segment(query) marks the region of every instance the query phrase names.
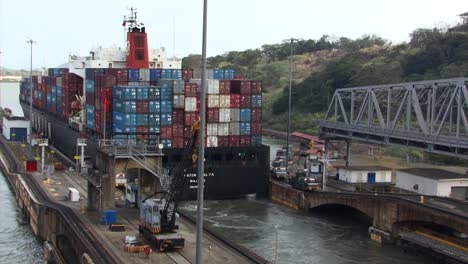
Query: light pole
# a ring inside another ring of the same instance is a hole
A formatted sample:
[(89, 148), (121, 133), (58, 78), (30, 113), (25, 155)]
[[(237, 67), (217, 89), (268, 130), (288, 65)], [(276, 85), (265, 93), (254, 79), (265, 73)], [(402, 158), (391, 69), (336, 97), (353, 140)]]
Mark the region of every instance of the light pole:
[(200, 110), (200, 123), (199, 136), (200, 138), (198, 160), (198, 181), (197, 208), (196, 243), (196, 264), (202, 264), (202, 252), (201, 245), (202, 247), (203, 229), (203, 216), (204, 182), (204, 167), (205, 129), (206, 117), (205, 113), (206, 109), (206, 103), (205, 99), (206, 95), (206, 48), (207, 24), (207, 0), (204, 0), (203, 15), (203, 22), (202, 45), (202, 70), (201, 87)]
[(33, 89), (32, 74), (32, 48), (34, 43), (36, 43), (34, 40), (30, 39), (26, 41), (29, 45), (30, 43), (30, 74), (29, 78), (30, 86), (30, 109), (29, 113), (30, 133), (30, 144), (32, 141), (32, 100)]
[(286, 172), (289, 177), (288, 169), (289, 159), (289, 143), (291, 116), (291, 96), (292, 76), (292, 66), (293, 68), (292, 59), (293, 50), (292, 46), (295, 39), (294, 38), (290, 38), (290, 51), (289, 62), (290, 66), (289, 77), (288, 101), (288, 113), (287, 132), (286, 161)]

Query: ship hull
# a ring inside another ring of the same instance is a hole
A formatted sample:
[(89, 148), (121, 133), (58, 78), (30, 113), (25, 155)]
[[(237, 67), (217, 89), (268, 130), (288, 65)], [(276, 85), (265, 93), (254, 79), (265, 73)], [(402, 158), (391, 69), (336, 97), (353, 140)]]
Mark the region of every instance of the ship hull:
[[(205, 148), (206, 163), (205, 161), (205, 189), (204, 194), (206, 199), (221, 199), (234, 198), (259, 193), (266, 193), (268, 188), (269, 166), (269, 147), (262, 145), (259, 146)], [(66, 123), (49, 114), (38, 110), (33, 107), (35, 119), (33, 125), (37, 133), (48, 136), (50, 143), (71, 160), (79, 153), (76, 145), (77, 139), (85, 137)], [(192, 165), (188, 165), (189, 167), (185, 169), (184, 175), (186, 180), (182, 197), (183, 200), (192, 200), (197, 198), (197, 186), (196, 167)], [(185, 152), (184, 149), (170, 148), (165, 148), (162, 152), (166, 155), (163, 159), (163, 166), (172, 170), (178, 165), (180, 165), (180, 156)], [(97, 145), (95, 140), (89, 138), (87, 143), (86, 152), (86, 156), (91, 157), (95, 157), (97, 150)], [(29, 105), (20, 102), (26, 117), (29, 117)]]

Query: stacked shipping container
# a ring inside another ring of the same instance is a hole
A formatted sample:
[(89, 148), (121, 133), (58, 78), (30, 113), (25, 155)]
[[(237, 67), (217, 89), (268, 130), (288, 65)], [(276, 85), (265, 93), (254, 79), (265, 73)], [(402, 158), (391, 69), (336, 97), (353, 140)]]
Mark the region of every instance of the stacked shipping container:
[[(32, 76), (33, 106), (48, 112), (62, 120), (68, 120), (69, 117), (73, 110), (79, 110), (79, 107), (72, 108), (72, 103), (77, 100), (76, 95), (82, 95), (83, 79), (65, 69), (48, 69), (52, 76)], [(29, 78), (27, 78), (20, 84), (20, 99), (21, 99), (29, 104), (29, 91), (30, 89)]]
[[(200, 117), (200, 80), (192, 80), (193, 72), (189, 70), (167, 69), (101, 69), (86, 69), (85, 89), (86, 97), (86, 127), (95, 134), (116, 139), (130, 139), (151, 144), (162, 143), (165, 147), (180, 148), (186, 147), (190, 143), (191, 127)], [(207, 108), (206, 147), (215, 147), (255, 146), (261, 144), (262, 118), (262, 82), (251, 80), (236, 80), (234, 70), (226, 69), (215, 69), (210, 71), (212, 76), (207, 81)], [(67, 73), (66, 69), (48, 69), (51, 76), (33, 79), (33, 102), (35, 106), (46, 110), (66, 120), (72, 111), (71, 104), (75, 99), (75, 95), (81, 95), (83, 80), (74, 74)], [(26, 99), (29, 83), (23, 82), (21, 86), (21, 99)]]

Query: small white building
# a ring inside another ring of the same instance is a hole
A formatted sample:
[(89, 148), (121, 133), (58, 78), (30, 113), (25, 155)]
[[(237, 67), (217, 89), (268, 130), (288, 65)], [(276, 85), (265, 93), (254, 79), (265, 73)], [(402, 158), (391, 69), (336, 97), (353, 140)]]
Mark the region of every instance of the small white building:
[(437, 196), (450, 197), (462, 200), (468, 200), (468, 175), (466, 175), (439, 169), (425, 168), (410, 168), (408, 169), (402, 169), (397, 171), (396, 178), (396, 187), (425, 195), (432, 195)]
[(29, 140), (28, 136), (30, 133), (30, 124), (29, 120), (28, 120), (23, 117), (14, 117), (4, 116), (3, 118), (3, 122), (2, 126), (3, 130), (3, 135), (7, 140), (16, 141), (27, 141)]
[(338, 177), (340, 181), (344, 181), (350, 183), (367, 183), (371, 184), (378, 183), (391, 183), (391, 175), (392, 169), (380, 166), (348, 166), (346, 167), (340, 167), (338, 173)]

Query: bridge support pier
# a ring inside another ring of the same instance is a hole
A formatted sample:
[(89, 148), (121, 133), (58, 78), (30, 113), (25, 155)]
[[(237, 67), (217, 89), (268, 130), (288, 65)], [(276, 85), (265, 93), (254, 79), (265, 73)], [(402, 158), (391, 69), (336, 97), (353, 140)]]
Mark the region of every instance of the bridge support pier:
[(346, 141), (346, 166), (350, 166), (351, 164), (351, 141), (347, 140), (349, 141)]

